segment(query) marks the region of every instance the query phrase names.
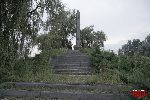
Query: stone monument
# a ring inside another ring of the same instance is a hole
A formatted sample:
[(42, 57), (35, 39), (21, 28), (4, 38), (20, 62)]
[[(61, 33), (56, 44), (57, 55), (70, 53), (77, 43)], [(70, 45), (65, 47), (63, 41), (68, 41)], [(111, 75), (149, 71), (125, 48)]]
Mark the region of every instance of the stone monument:
[(81, 45), (80, 44), (81, 39), (80, 41), (80, 14), (79, 10), (77, 10), (76, 17), (76, 45), (74, 47), (75, 51), (76, 50), (80, 49)]

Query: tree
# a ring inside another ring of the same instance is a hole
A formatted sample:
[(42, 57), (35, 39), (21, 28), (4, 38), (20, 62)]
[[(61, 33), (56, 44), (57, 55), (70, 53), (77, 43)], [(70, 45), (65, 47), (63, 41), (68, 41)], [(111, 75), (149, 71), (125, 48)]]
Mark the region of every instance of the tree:
[(150, 57), (150, 35), (148, 35), (142, 43), (141, 46), (139, 46), (140, 55), (146, 56)]
[(84, 48), (88, 48), (86, 47), (92, 48), (96, 47), (101, 48), (99, 47), (104, 47), (104, 41), (106, 41), (106, 36), (104, 32), (103, 31), (99, 31), (95, 32), (93, 28), (95, 27), (93, 26), (88, 26), (90, 27), (86, 27), (80, 31), (81, 37), (81, 47)]
[[(36, 35), (37, 30), (38, 26), (35, 26), (38, 24), (33, 25), (33, 24), (35, 21), (31, 15), (29, 18), (28, 14), (32, 9), (31, 5), (33, 4), (32, 0), (27, 1), (25, 0), (5, 0), (1, 0), (0, 3), (0, 16), (1, 14), (0, 21), (0, 61), (1, 59), (0, 66), (0, 72), (1, 70), (0, 79), (2, 80), (6, 78), (9, 79), (8, 75), (9, 76), (11, 77), (14, 72), (14, 65), (17, 59), (18, 59), (21, 57), (25, 57), (28, 55), (29, 51), (29, 47), (31, 42)], [(37, 17), (36, 19), (38, 19)]]
[(94, 34), (93, 35), (94, 29), (93, 30), (94, 26), (88, 26), (90, 27), (86, 27), (80, 31), (81, 37), (81, 46), (84, 48), (88, 47), (92, 47), (93, 42)]
[(144, 41), (140, 41), (140, 39), (134, 39), (131, 41), (130, 39), (127, 44), (123, 45), (121, 49), (119, 49), (118, 54), (127, 55), (133, 56), (134, 55), (139, 55), (146, 56), (150, 57), (150, 35), (148, 35), (145, 39)]
[(102, 31), (96, 31), (98, 32), (94, 32), (94, 42), (93, 46), (96, 47), (104, 47), (104, 41), (106, 41), (106, 36), (104, 32)]
[(46, 29), (48, 30), (48, 34), (43, 34), (38, 36), (36, 40), (36, 44), (39, 44), (40, 49), (43, 50), (50, 50), (56, 48), (61, 48), (65, 47), (67, 48), (71, 48), (72, 45), (70, 40), (68, 40), (69, 35), (70, 36), (74, 36), (75, 30), (75, 26), (76, 28), (75, 24), (76, 20), (75, 19), (75, 11), (73, 10), (74, 11), (69, 10), (69, 11), (64, 8), (65, 7), (59, 7), (61, 8), (56, 8), (60, 10), (61, 11), (57, 11), (57, 13), (53, 19), (52, 21), (49, 17), (50, 21), (49, 19), (46, 23), (47, 24), (45, 28)]
[(133, 41), (129, 40), (128, 40), (127, 44), (123, 45), (121, 49), (120, 48), (118, 54), (130, 55), (131, 56), (138, 54), (139, 50), (139, 46), (141, 46), (141, 43), (139, 39), (133, 39)]
[[(44, 1), (38, 0), (1, 0), (0, 3), (0, 16), (1, 14), (0, 21), (0, 61), (1, 59), (0, 66), (0, 80), (3, 81), (13, 80), (13, 78), (11, 78), (14, 74), (16, 69), (14, 68), (19, 59), (25, 59), (27, 58), (29, 54), (29, 50), (33, 44), (35, 39), (38, 34), (38, 33), (41, 28), (45, 28), (46, 26), (45, 22), (41, 19), (43, 19), (43, 14), (46, 13), (48, 14), (49, 22), (47, 19), (46, 23), (51, 22), (51, 24), (48, 24), (52, 32), (52, 30), (56, 29), (52, 27), (57, 25), (54, 24), (59, 22), (55, 22), (60, 13), (57, 12), (63, 12), (61, 8), (64, 8), (63, 3), (58, 0), (42, 0)], [(67, 23), (67, 27), (70, 22), (70, 21), (72, 17), (69, 17), (69, 22), (67, 21), (64, 23), (62, 28), (64, 28), (66, 23)], [(66, 16), (68, 17), (69, 14)], [(70, 30), (68, 27), (67, 28)]]
[(149, 78), (149, 72), (150, 66), (149, 68), (150, 52), (150, 35), (148, 35), (145, 39), (145, 40), (141, 42), (139, 39), (133, 39), (133, 41), (129, 40), (127, 44), (123, 45), (121, 49), (120, 48), (118, 53), (119, 55), (119, 60), (118, 64), (120, 73), (120, 78), (124, 80), (123, 81), (134, 83), (139, 85), (141, 89), (147, 89), (145, 88), (150, 89), (149, 84), (150, 83), (149, 80), (150, 76)]

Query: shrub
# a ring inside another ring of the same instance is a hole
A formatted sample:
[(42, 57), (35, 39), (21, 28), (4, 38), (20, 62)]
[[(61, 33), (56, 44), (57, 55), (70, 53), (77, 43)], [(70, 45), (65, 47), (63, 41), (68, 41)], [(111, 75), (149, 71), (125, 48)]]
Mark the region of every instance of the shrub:
[(123, 81), (126, 83), (133, 83), (140, 86), (138, 87), (141, 88), (139, 87), (143, 88), (142, 87), (149, 89), (150, 89), (150, 84), (149, 86), (150, 82), (150, 59), (149, 57), (139, 56), (120, 56), (119, 59), (118, 63), (120, 75), (120, 77), (122, 80)]
[(54, 49), (47, 51), (43, 51), (39, 54), (38, 54), (34, 57), (30, 57), (22, 58), (15, 60), (14, 64), (12, 66), (12, 70), (8, 70), (10, 71), (4, 69), (4, 67), (2, 70), (0, 69), (1, 72), (6, 72), (9, 74), (3, 73), (0, 74), (2, 76), (3, 76), (0, 81), (0, 83), (13, 81), (29, 81), (27, 82), (32, 81), (45, 81), (49, 79), (52, 73), (51, 69), (50, 68), (49, 59), (54, 56), (63, 54), (67, 52), (67, 49), (66, 48), (62, 48), (60, 49)]
[(112, 52), (102, 50), (98, 49), (96, 49), (92, 52), (91, 57), (92, 64), (95, 68), (97, 73), (98, 72), (99, 73), (101, 71), (106, 68), (111, 69), (115, 68), (118, 60), (117, 56)]

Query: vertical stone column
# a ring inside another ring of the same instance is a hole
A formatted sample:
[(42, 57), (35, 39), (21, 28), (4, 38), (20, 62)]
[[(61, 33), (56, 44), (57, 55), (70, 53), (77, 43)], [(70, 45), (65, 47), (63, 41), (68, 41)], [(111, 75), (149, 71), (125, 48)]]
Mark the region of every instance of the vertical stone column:
[(76, 46), (78, 50), (80, 47), (80, 40), (81, 42), (80, 37), (80, 14), (79, 10), (77, 10), (76, 17)]

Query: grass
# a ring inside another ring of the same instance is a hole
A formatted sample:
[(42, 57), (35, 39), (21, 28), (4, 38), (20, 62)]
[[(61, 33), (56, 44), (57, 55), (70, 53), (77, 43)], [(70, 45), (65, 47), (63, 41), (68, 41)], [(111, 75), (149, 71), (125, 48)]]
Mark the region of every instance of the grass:
[(110, 88), (105, 88), (107, 87), (103, 88), (96, 88), (98, 89), (91, 88), (93, 89), (89, 88), (82, 89), (78, 88), (61, 88), (63, 89), (58, 88), (54, 88), (45, 86), (41, 86), (37, 87), (38, 86), (31, 86), (33, 87), (29, 86), (25, 86), (19, 87), (19, 86), (17, 87), (13, 85), (10, 87), (10, 84), (5, 84), (5, 89), (3, 86), (3, 89), (7, 90), (11, 89), (12, 90), (20, 90), (35, 91), (42, 91), (57, 92), (65, 92), (70, 93), (68, 92), (79, 93), (125, 93), (129, 91), (131, 87), (129, 86), (124, 87), (122, 86), (123, 87), (112, 88), (114, 87)]
[[(19, 77), (16, 75), (14, 75), (14, 81), (27, 82), (43, 82), (50, 83), (73, 84), (91, 84), (108, 83), (113, 84), (122, 83), (122, 82), (118, 76), (114, 71), (106, 70), (105, 70), (98, 74), (91, 75), (85, 76), (87, 75), (58, 75), (54, 74), (50, 68), (48, 66), (49, 57), (51, 57), (64, 54), (68, 51), (67, 50), (66, 48), (63, 48), (59, 49), (53, 49), (49, 51), (43, 51), (43, 53), (42, 54), (38, 56), (34, 59), (30, 61), (30, 60), (23, 65), (21, 66), (16, 67), (19, 68), (23, 66), (25, 67), (25, 71), (24, 69), (19, 70), (17, 73), (21, 72), (19, 71), (26, 72), (20, 77)], [(91, 49), (83, 49), (83, 52), (88, 52), (89, 55), (91, 51)]]
[[(103, 84), (118, 85), (123, 83), (116, 78), (118, 78), (115, 74), (111, 75), (109, 74), (112, 74), (107, 72), (94, 75), (61, 75), (50, 73), (52, 74), (50, 74), (46, 72), (42, 74), (39, 74), (39, 76), (34, 76), (34, 79), (33, 76), (27, 79), (29, 80), (24, 80), (24, 82), (42, 82), (52, 84), (74, 84), (78, 85), (78, 84), (95, 85)], [(11, 83), (13, 84), (2, 84), (0, 85), (0, 89), (7, 89), (24, 90), (30, 90), (28, 91), (37, 90), (43, 91), (60, 92), (68, 92), (81, 93), (79, 92), (86, 93), (119, 93), (117, 92), (122, 93), (128, 92), (131, 88), (132, 87), (125, 85), (124, 87), (122, 84), (122, 86), (118, 88), (106, 89), (108, 88), (98, 89), (67, 89), (58, 89), (52, 88), (45, 86), (35, 86), (29, 87), (31, 86), (16, 87), (15, 84)]]
[(53, 70), (48, 69), (46, 70), (45, 70), (41, 72), (36, 75), (29, 74), (26, 76), (19, 80), (17, 81), (20, 82), (41, 82), (55, 84), (87, 84), (91, 85), (104, 83), (107, 84), (123, 84), (123, 83), (118, 76), (114, 71), (108, 70), (102, 71), (102, 72), (98, 74), (88, 75), (67, 75), (55, 74), (51, 71)]
[(20, 80), (18, 81), (29, 82), (41, 82), (61, 84), (97, 84), (102, 83), (117, 84), (122, 84), (122, 82), (116, 73), (109, 71), (105, 71), (98, 74), (90, 75), (66, 75), (54, 74), (50, 69), (48, 70), (44, 70), (44, 71), (39, 73), (36, 75), (29, 74)]
[[(50, 68), (44, 67), (45, 69), (41, 71), (40, 71), (36, 74), (30, 73), (30, 71), (25, 75), (21, 78), (18, 78), (17, 82), (41, 82), (53, 84), (85, 84), (92, 85), (104, 83), (107, 84), (123, 84), (123, 83), (118, 76), (118, 75), (115, 70), (108, 70), (106, 69), (102, 71), (100, 72), (102, 73), (90, 75), (66, 75), (54, 74), (52, 70)], [(112, 90), (103, 90), (97, 89), (93, 90), (89, 89), (91, 90), (78, 90), (62, 89), (64, 90), (51, 89), (47, 87), (15, 87), (14, 84), (9, 85), (7, 84), (2, 84), (1, 86), (0, 84), (0, 89), (8, 89), (25, 90), (40, 90), (56, 92), (75, 92), (79, 93), (80, 92), (85, 93), (83, 92), (96, 93), (115, 93), (117, 90), (116, 91)], [(64, 54), (68, 51), (65, 49), (59, 49), (61, 50), (57, 50), (51, 51), (50, 56), (52, 57), (56, 55)], [(119, 93), (125, 92), (130, 90), (130, 87), (126, 88), (126, 87), (117, 91), (119, 91)], [(45, 58), (40, 57), (43, 59), (47, 59), (49, 57), (45, 57), (45, 54), (44, 56)], [(88, 53), (89, 52), (91, 51), (87, 49)], [(42, 62), (41, 66), (43, 64)], [(49, 56), (48, 54), (47, 56)], [(54, 98), (53, 100), (55, 100)]]

